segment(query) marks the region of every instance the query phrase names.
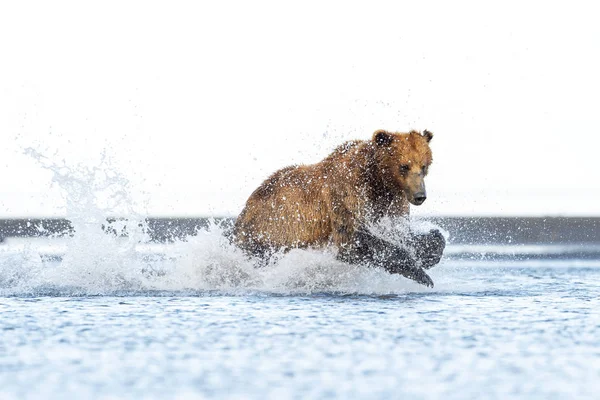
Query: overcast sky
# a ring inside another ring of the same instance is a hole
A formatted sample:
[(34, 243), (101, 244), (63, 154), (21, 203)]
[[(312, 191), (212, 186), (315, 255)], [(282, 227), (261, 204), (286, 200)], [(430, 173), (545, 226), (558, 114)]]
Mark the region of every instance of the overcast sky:
[(32, 146), (56, 165), (96, 165), (104, 149), (109, 156), (110, 170), (129, 180), (131, 201), (137, 211), (153, 215), (236, 215), (253, 189), (272, 172), (288, 164), (317, 162), (345, 139), (368, 139), (375, 129), (433, 131), (434, 162), (427, 181), (429, 198), (415, 213), (445, 215), (600, 215), (600, 185), (598, 159), (600, 127), (600, 64), (598, 12), (594, 1), (434, 2), (416, 1), (378, 2), (193, 1), (3, 2), (0, 8), (0, 216), (66, 215), (65, 202), (60, 188), (50, 183), (52, 174), (22, 150)]

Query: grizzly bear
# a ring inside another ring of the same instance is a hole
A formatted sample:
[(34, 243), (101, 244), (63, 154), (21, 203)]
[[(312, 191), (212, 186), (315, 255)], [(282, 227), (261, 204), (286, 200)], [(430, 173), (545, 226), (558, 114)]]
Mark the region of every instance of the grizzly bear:
[(426, 198), (424, 179), (432, 162), (432, 154), (429, 143), (434, 135), (429, 131), (401, 133), (377, 130), (370, 140), (350, 141), (338, 147), (325, 159), (313, 165), (290, 166), (277, 171), (262, 183), (251, 195), (234, 225), (234, 242), (249, 254), (268, 259), (275, 251), (332, 245), (337, 246), (339, 258), (350, 263), (363, 263), (380, 267), (391, 273), (397, 273), (433, 288), (433, 281), (422, 268), (428, 269), (440, 261), (445, 245), (445, 238), (435, 229), (426, 234), (409, 233), (404, 246), (395, 245), (370, 233), (368, 227), (386, 217), (401, 217), (409, 215), (409, 204), (422, 205)]

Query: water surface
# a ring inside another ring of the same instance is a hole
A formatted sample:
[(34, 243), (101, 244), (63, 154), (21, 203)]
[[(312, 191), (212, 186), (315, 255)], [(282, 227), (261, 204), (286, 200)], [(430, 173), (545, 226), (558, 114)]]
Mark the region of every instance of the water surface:
[[(380, 272), (326, 279), (311, 272), (297, 279), (264, 281), (253, 285), (210, 287), (190, 283), (177, 289), (146, 287), (135, 281), (128, 285), (99, 281), (87, 286), (59, 285), (52, 279), (19, 278), (30, 286), (4, 283), (4, 297), (0, 298), (0, 391), (1, 399), (128, 398), (296, 398), (351, 398), (380, 399), (399, 398), (502, 399), (595, 398), (600, 388), (600, 262), (578, 260), (519, 262), (447, 260), (431, 272), (437, 287), (431, 290)], [(365, 283), (362, 291), (347, 283), (354, 278)]]

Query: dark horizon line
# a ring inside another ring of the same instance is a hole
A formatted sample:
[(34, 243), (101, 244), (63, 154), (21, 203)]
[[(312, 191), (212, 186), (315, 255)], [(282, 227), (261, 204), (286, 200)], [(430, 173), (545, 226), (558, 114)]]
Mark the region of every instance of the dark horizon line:
[[(457, 244), (550, 244), (554, 243), (573, 244), (600, 244), (600, 217), (513, 217), (501, 216), (497, 217), (455, 216), (417, 216), (417, 220), (430, 221), (449, 233), (452, 243)], [(144, 220), (150, 240), (156, 242), (169, 242), (196, 235), (198, 231), (207, 228), (211, 220), (231, 225), (235, 219), (231, 217), (155, 217), (141, 216), (140, 224)], [(57, 217), (55, 218), (20, 218), (0, 219), (0, 242), (9, 237), (69, 236), (75, 232), (71, 219)], [(118, 221), (128, 221), (127, 217), (109, 217), (98, 222), (106, 233), (121, 236), (127, 236), (127, 227), (112, 224)]]
[[(600, 214), (583, 214), (579, 215), (551, 214), (545, 214), (541, 215), (533, 214), (442, 214), (429, 213), (425, 214), (413, 214), (410, 216), (422, 219), (439, 219), (437, 218), (450, 219), (459, 218), (464, 219), (468, 218), (495, 219), (590, 219), (596, 219), (600, 220)], [(139, 216), (143, 218), (154, 219), (208, 219), (212, 218), (217, 219), (235, 219), (237, 215), (214, 214), (216, 215), (198, 214), (140, 214)], [(68, 219), (72, 218), (65, 215), (54, 215), (50, 216), (46, 215), (12, 216), (0, 216), (0, 221), (13, 220), (47, 220)], [(132, 216), (106, 213), (106, 218), (123, 219), (131, 218)]]

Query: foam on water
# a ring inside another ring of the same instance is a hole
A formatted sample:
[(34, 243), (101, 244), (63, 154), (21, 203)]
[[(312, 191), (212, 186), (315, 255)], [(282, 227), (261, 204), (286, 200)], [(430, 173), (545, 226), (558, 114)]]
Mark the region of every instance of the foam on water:
[(391, 275), (381, 270), (349, 265), (338, 261), (332, 251), (306, 250), (293, 250), (285, 254), (280, 254), (275, 261), (266, 266), (259, 268), (225, 237), (223, 227), (213, 222), (211, 226), (186, 240), (162, 246), (160, 253), (151, 254), (136, 250), (137, 243), (132, 237), (118, 238), (104, 234), (99, 227), (87, 229), (79, 236), (78, 232), (68, 240), (62, 262), (46, 261), (31, 248), (15, 254), (0, 256), (0, 295), (128, 295), (137, 294), (144, 295), (163, 292), (174, 294), (204, 294), (211, 293), (234, 294), (260, 293), (297, 294), (321, 292), (376, 294), (400, 293), (430, 290), (399, 276)]
[[(294, 250), (278, 256), (275, 261), (260, 269), (226, 238), (224, 227), (214, 222), (195, 236), (162, 247), (159, 252), (140, 251), (141, 246), (148, 245), (149, 240), (143, 215), (134, 211), (129, 180), (113, 167), (109, 156), (103, 154), (99, 164), (94, 166), (79, 165), (71, 166), (64, 161), (58, 162), (29, 147), (25, 152), (53, 174), (53, 182), (64, 191), (67, 217), (72, 223), (74, 232), (72, 236), (59, 239), (64, 247), (62, 261), (49, 261), (28, 245), (18, 254), (0, 255), (0, 295), (93, 295), (144, 294), (160, 292), (196, 294), (203, 293), (225, 293), (229, 294), (264, 293), (292, 294), (321, 292), (383, 294), (430, 290), (400, 276), (391, 275), (381, 270), (349, 265), (338, 261), (332, 251), (306, 250)], [(391, 240), (402, 240), (394, 236), (395, 229), (392, 221), (387, 220), (373, 230)], [(124, 217), (107, 226), (106, 216)], [(430, 225), (411, 228), (427, 230)], [(118, 232), (128, 232), (125, 237)]]

